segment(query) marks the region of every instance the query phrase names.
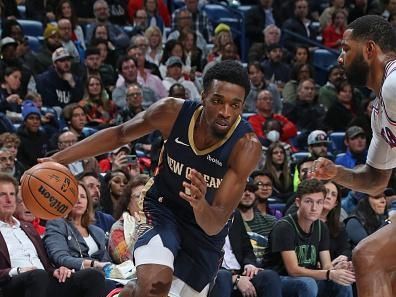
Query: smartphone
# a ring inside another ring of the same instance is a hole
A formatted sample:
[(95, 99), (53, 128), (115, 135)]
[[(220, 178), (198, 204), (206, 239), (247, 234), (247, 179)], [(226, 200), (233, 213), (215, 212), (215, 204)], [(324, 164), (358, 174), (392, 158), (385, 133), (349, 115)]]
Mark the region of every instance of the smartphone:
[(136, 155), (126, 155), (128, 165), (129, 164), (135, 164), (137, 163), (137, 159)]

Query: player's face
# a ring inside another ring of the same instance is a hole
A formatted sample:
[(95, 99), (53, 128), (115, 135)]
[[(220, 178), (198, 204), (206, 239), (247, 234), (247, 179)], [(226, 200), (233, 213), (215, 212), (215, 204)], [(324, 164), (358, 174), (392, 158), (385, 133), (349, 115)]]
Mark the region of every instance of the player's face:
[(313, 193), (304, 195), (301, 197), (297, 197), (296, 199), (296, 203), (299, 209), (298, 212), (301, 218), (307, 221), (315, 222), (320, 216), (323, 209), (324, 199), (324, 195), (321, 191), (317, 193)]
[(342, 44), (342, 51), (338, 59), (339, 64), (340, 64), (344, 67), (346, 75), (349, 81), (352, 85), (361, 86), (365, 86), (368, 80), (369, 66), (365, 59), (363, 55), (363, 48), (361, 42), (351, 39), (352, 31), (353, 30), (349, 29), (344, 32)]
[(337, 200), (338, 194), (338, 190), (336, 186), (331, 182), (325, 184), (326, 192), (327, 193), (324, 202), (323, 209), (325, 210), (330, 211), (337, 206), (338, 202)]
[(272, 194), (273, 187), (272, 186), (272, 181), (267, 176), (263, 175), (261, 176), (256, 176), (254, 179), (255, 184), (257, 187), (255, 194), (260, 202), (266, 202), (267, 200)]
[(0, 220), (2, 220), (7, 219), (11, 217), (15, 211), (16, 207), (16, 191), (15, 187), (12, 183), (6, 182), (1, 182), (0, 185)]
[(214, 80), (209, 90), (203, 94), (202, 98), (204, 109), (204, 117), (205, 123), (209, 128), (213, 136), (220, 138), (224, 137), (238, 118), (242, 112), (245, 95), (245, 89), (241, 86), (227, 82)]

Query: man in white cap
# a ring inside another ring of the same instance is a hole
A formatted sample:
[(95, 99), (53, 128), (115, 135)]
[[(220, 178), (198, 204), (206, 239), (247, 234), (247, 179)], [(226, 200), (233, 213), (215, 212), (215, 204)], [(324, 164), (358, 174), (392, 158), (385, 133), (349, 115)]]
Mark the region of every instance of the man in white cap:
[(324, 157), (328, 158), (328, 146), (331, 142), (328, 137), (328, 136), (325, 131), (319, 130), (313, 130), (308, 136), (307, 142), (308, 146), (308, 151), (310, 152), (311, 156), (315, 158)]
[(81, 101), (83, 94), (83, 86), (81, 78), (72, 74), (71, 69), (71, 63), (72, 57), (68, 51), (64, 48), (60, 47), (53, 52), (52, 57), (53, 66), (45, 72), (41, 74), (37, 77), (37, 90), (42, 95), (43, 105), (51, 107), (56, 106), (63, 107), (70, 103)]

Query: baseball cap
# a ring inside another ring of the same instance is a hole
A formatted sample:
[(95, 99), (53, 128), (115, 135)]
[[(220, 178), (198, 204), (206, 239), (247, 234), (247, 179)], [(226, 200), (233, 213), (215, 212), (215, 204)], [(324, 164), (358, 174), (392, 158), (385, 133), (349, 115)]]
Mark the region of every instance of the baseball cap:
[(308, 136), (307, 143), (308, 145), (312, 145), (322, 143), (331, 143), (326, 133), (327, 132), (325, 132), (321, 130), (313, 130)]
[(59, 60), (67, 58), (71, 59), (72, 57), (68, 51), (65, 48), (61, 47), (54, 51), (52, 55), (52, 59), (53, 63), (54, 63)]
[(56, 24), (52, 24), (51, 23), (47, 24), (47, 25), (43, 34), (44, 39), (47, 39), (52, 36), (56, 34), (58, 34), (59, 30), (58, 32), (58, 26)]
[(28, 116), (32, 114), (37, 114), (40, 118), (41, 116), (41, 112), (33, 102), (34, 101), (29, 100), (25, 100), (23, 103), (22, 108), (22, 115), (24, 122), (28, 117)]
[(365, 132), (362, 127), (356, 126), (350, 126), (346, 131), (345, 136), (348, 140), (349, 139), (353, 138), (359, 135), (361, 135), (365, 136)]
[(125, 150), (128, 153), (130, 153), (131, 149), (130, 149), (129, 145), (124, 145), (120, 147), (113, 150), (112, 153), (113, 154), (118, 154), (121, 150)]
[(248, 178), (248, 179), (247, 183), (245, 187), (245, 191), (247, 191), (254, 192), (258, 190), (258, 186), (257, 186), (252, 178)]
[(0, 48), (3, 49), (3, 47), (9, 45), (13, 45), (17, 46), (18, 44), (15, 39), (14, 39), (10, 37), (6, 37), (2, 39), (1, 38)]
[(180, 65), (181, 68), (183, 65), (183, 63), (180, 57), (175, 56), (171, 56), (170, 59), (169, 57), (166, 63), (166, 66), (169, 67), (176, 65)]

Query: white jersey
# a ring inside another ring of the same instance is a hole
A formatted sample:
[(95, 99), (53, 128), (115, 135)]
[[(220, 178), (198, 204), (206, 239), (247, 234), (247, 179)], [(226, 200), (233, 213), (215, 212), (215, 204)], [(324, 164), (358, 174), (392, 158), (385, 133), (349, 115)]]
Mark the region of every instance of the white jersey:
[(373, 137), (369, 147), (367, 159), (367, 164), (378, 169), (392, 169), (396, 167), (396, 59), (387, 63), (385, 67), (384, 77), (382, 87), (379, 95), (373, 102), (373, 109), (371, 117), (371, 125), (373, 132)]

